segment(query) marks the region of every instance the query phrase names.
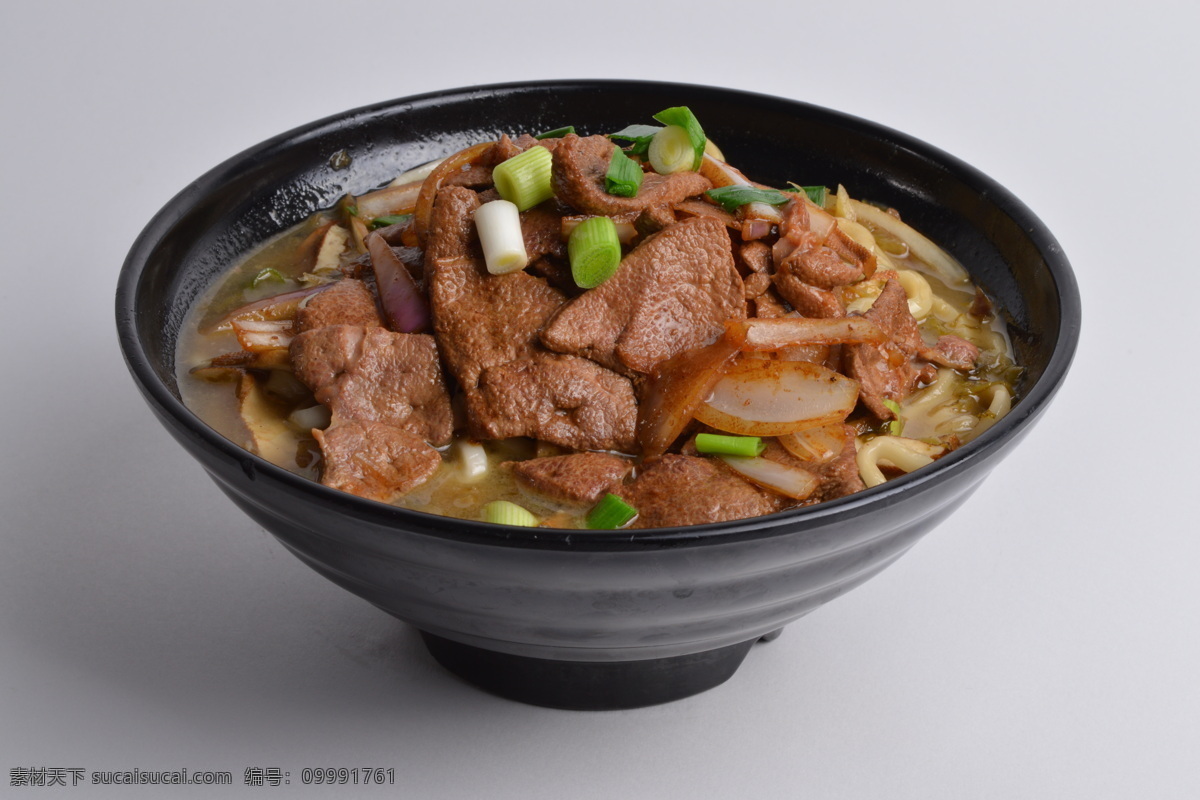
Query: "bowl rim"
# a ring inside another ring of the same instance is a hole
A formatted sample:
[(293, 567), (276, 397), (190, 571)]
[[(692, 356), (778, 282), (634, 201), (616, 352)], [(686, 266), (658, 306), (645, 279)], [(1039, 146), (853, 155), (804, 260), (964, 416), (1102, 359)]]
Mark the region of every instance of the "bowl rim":
[[(814, 527), (862, 515), (875, 508), (896, 503), (902, 495), (920, 494), (951, 475), (983, 464), (1038, 417), (1061, 386), (1074, 357), (1080, 333), (1081, 309), (1077, 279), (1062, 248), (1041, 220), (1011, 192), (978, 169), (933, 145), (881, 124), (807, 102), (738, 89), (677, 82), (599, 79), (517, 81), (438, 90), (355, 107), (287, 130), (231, 156), (183, 188), (154, 215), (134, 241), (121, 268), (115, 298), (118, 339), (126, 364), (149, 405), (212, 456), (238, 464), (248, 476), (268, 479), (290, 494), (304, 495), (344, 516), (389, 528), (472, 543), (545, 549), (625, 550), (760, 538), (794, 530), (799, 522)], [(274, 150), (386, 112), (390, 115), (425, 107), (535, 91), (568, 90), (618, 91), (625, 87), (644, 91), (704, 93), (723, 100), (796, 113), (883, 138), (925, 160), (935, 162), (959, 180), (980, 190), (1018, 225), (1045, 260), (1057, 290), (1060, 325), (1055, 346), (1040, 377), (1021, 394), (1011, 412), (976, 439), (922, 469), (846, 497), (752, 518), (687, 526), (609, 531), (512, 527), (415, 511), (351, 495), (295, 474), (256, 456), (211, 428), (178, 399), (159, 378), (137, 332), (136, 302), (147, 266), (158, 245), (199, 200), (239, 172), (244, 165), (268, 158)]]

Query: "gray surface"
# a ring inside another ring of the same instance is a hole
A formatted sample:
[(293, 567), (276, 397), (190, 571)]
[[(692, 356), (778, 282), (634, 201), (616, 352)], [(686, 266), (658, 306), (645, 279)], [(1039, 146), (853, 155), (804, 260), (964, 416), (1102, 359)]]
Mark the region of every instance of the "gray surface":
[[(399, 13), (378, 3), (194, 4), (184, 9), (139, 2), (7, 6), (0, 37), (6, 286), (0, 297), (5, 343), (0, 594), (0, 796), (145, 797), (325, 796), (330, 791), (297, 786), (303, 766), (394, 767), (398, 785), (338, 795), (429, 797), (1189, 798), (1199, 796), (1200, 715), (1195, 488), (1194, 405), (1200, 393), (1193, 362), (1197, 207), (1195, 5), (1178, 2), (1069, 13), (1065, 4), (1013, 2), (976, 13), (969, 5), (919, 0), (903, 4), (769, 5), (628, 13), (577, 9), (523, 15), (527, 46), (504, 42), (518, 12), (438, 3)], [(178, 189), (229, 155), (295, 125), (368, 102), (451, 86), (546, 77), (645, 77), (732, 86), (807, 100), (903, 129), (968, 161), (1015, 191), (1056, 233), (1080, 275), (1085, 311), (1084, 338), (1071, 379), (1040, 425), (960, 512), (881, 576), (789, 628), (779, 641), (758, 647), (724, 688), (679, 703), (639, 711), (587, 714), (529, 708), (480, 694), (437, 669), (411, 630), (316, 576), (234, 509), (152, 419), (125, 372), (115, 341), (111, 303), (118, 267), (141, 226)], [(231, 770), (235, 787), (24, 789), (10, 786), (13, 768)], [(677, 31), (668, 45), (638, 35), (637, 55), (609, 58), (608, 30)], [(290, 770), (288, 788), (241, 786), (247, 766)], [(454, 55), (443, 68), (430, 65), (447, 44)]]

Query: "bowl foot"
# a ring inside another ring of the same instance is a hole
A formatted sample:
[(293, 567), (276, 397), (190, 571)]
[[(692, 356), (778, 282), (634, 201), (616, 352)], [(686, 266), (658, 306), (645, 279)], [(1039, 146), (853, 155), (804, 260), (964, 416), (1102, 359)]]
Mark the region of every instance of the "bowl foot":
[(605, 662), (560, 661), (501, 653), (463, 644), (423, 631), (421, 635), (431, 655), (446, 669), (489, 693), (528, 704), (574, 710), (612, 710), (642, 707), (678, 700), (718, 686), (732, 676), (756, 641), (770, 641), (779, 635), (781, 629), (752, 640), (695, 654), (646, 660)]

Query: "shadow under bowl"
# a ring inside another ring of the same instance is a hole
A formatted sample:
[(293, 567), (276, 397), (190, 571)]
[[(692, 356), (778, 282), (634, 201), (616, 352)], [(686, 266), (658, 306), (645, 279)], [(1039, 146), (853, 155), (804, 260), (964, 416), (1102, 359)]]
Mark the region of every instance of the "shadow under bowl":
[[(119, 338), (130, 372), (159, 420), (234, 502), (315, 571), (421, 630), (431, 654), (448, 669), (491, 692), (526, 702), (566, 708), (625, 708), (669, 701), (711, 688), (732, 676), (753, 643), (875, 575), (960, 506), (996, 464), (1028, 433), (1062, 383), (1076, 348), (1080, 322), (1079, 294), (1067, 258), (1041, 222), (1004, 188), (958, 159), (904, 134), (846, 115), (794, 101), (733, 90), (671, 83), (583, 80), (485, 86), (428, 94), (357, 109), (290, 131), (235, 156), (200, 178), (168, 203), (136, 240), (123, 267), (115, 302)], [(1003, 311), (1024, 376), (1012, 412), (973, 442), (919, 471), (847, 498), (758, 518), (682, 528), (594, 532), (514, 528), (429, 515), (368, 501), (304, 480), (247, 452), (211, 429), (182, 404), (176, 380), (175, 347), (186, 312), (225, 269), (259, 243), (349, 193), (364, 194), (406, 169), (498, 135), (574, 126), (582, 133), (609, 133), (676, 104), (690, 106), (729, 159), (754, 180), (849, 186), (855, 195), (897, 207), (908, 221), (958, 258)], [(340, 150), (351, 156), (348, 168), (331, 166)]]

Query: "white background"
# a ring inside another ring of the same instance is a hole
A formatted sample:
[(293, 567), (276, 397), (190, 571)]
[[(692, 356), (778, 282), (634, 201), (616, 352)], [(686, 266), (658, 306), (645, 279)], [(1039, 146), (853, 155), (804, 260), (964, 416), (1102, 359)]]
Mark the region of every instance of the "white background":
[[(0, 795), (18, 797), (319, 797), (296, 784), (303, 766), (394, 767), (397, 786), (342, 792), (339, 796), (438, 798), (1194, 798), (1200, 796), (1200, 650), (1198, 615), (1196, 288), (1200, 179), (1195, 4), (1025, 2), (747, 3), (711, 5), (451, 3), (165, 3), (4, 3), (0, 48), (4, 359), (0, 478)], [(788, 628), (777, 642), (756, 647), (729, 684), (679, 703), (630, 712), (574, 713), (527, 707), (479, 693), (436, 667), (411, 629), (312, 573), (230, 504), (152, 418), (126, 372), (116, 344), (111, 303), (121, 261), (140, 228), (175, 193), (212, 166), (260, 140), (331, 113), (417, 92), (499, 81), (572, 77), (650, 78), (730, 86), (810, 101), (906, 131), (974, 164), (1022, 198), (1058, 237), (1080, 277), (1084, 312), (1083, 340), (1069, 381), (1036, 429), (961, 511), (881, 576)], [(9, 771), (22, 767), (233, 771), (236, 785), (251, 766), (290, 770), (291, 787), (14, 789)]]

